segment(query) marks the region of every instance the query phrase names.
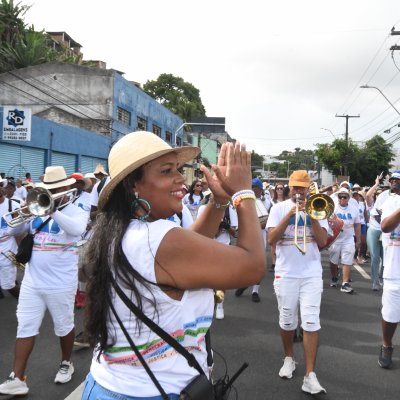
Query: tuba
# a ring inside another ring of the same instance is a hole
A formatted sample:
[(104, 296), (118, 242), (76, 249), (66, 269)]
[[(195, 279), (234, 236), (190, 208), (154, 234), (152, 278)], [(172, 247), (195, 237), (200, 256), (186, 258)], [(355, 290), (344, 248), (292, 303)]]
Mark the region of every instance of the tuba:
[[(309, 196), (306, 202), (305, 209), (305, 213), (313, 219), (320, 220), (325, 219), (329, 219), (334, 212), (335, 206), (333, 201), (328, 195), (320, 193), (316, 184), (312, 182), (309, 188)], [(298, 225), (299, 203), (299, 196), (301, 195), (296, 194), (296, 204), (295, 227), (294, 243), (298, 250), (304, 255), (306, 254), (306, 221), (304, 222), (303, 235), (303, 246), (300, 246), (298, 242)]]
[[(75, 200), (77, 192), (77, 188), (54, 194), (53, 194), (47, 189), (40, 187), (36, 187), (29, 192), (26, 201), (26, 205), (20, 208), (5, 214), (3, 216), (7, 224), (12, 228), (20, 225), (24, 223), (29, 222), (37, 217), (47, 216), (52, 213), (61, 206), (65, 206), (71, 203)], [(69, 199), (55, 208), (55, 201), (66, 196)], [(11, 219), (6, 217), (11, 216)]]

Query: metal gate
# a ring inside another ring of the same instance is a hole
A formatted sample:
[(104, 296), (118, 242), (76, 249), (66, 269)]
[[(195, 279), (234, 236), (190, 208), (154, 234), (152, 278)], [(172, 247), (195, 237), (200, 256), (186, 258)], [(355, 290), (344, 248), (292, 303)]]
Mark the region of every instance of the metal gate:
[(95, 169), (97, 164), (102, 164), (105, 169), (107, 170), (107, 161), (106, 159), (96, 158), (86, 156), (82, 156), (81, 159), (81, 165), (80, 169), (81, 173), (85, 174), (90, 172), (92, 173)]
[(76, 172), (76, 155), (64, 153), (56, 152), (52, 152), (51, 161), (51, 165), (56, 166), (63, 166), (68, 176), (69, 175), (73, 173)]
[(6, 176), (14, 177), (16, 179), (20, 179), (24, 180), (26, 172), (30, 172), (33, 181), (38, 181), (40, 176), (44, 173), (45, 150), (41, 149), (15, 145), (0, 143), (0, 172), (4, 172)]

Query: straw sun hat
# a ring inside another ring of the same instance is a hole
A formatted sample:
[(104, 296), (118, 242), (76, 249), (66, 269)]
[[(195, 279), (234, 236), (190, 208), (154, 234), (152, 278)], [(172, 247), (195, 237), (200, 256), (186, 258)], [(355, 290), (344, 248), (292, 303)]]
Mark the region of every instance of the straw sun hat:
[(42, 182), (35, 185), (38, 187), (42, 187), (46, 189), (55, 189), (60, 187), (69, 186), (77, 181), (73, 178), (68, 178), (66, 174), (65, 169), (61, 166), (48, 166), (45, 171), (45, 174)]
[(185, 147), (173, 148), (158, 136), (153, 133), (144, 131), (138, 131), (127, 134), (116, 143), (111, 150), (108, 159), (109, 170), (111, 179), (101, 192), (98, 205), (101, 210), (109, 199), (112, 192), (121, 181), (132, 172), (141, 166), (157, 158), (170, 153), (176, 153), (179, 165), (181, 165), (197, 156), (201, 150), (198, 147), (186, 146)]

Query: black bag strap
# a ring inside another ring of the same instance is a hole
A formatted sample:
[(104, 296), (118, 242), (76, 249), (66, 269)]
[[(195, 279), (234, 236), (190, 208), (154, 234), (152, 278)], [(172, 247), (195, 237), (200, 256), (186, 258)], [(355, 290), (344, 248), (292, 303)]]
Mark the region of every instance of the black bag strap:
[(42, 222), (40, 226), (38, 227), (33, 235), (33, 236), (37, 234), (50, 220), (52, 218), (50, 215), (50, 217), (46, 219), (46, 220)]
[(145, 369), (147, 373), (159, 391), (164, 400), (169, 400), (169, 396), (165, 392), (153, 373), (145, 360), (131, 338), (122, 322), (117, 313), (111, 301), (109, 299), (109, 305), (115, 317), (125, 336), (129, 344)]
[(160, 327), (146, 316), (127, 296), (117, 284), (114, 278), (111, 273), (111, 282), (116, 292), (121, 299), (124, 303), (135, 315), (138, 318), (154, 332), (167, 343), (171, 346), (180, 354), (186, 359), (189, 365), (197, 370), (201, 374), (206, 375), (196, 359), (193, 354), (190, 353), (178, 342)]

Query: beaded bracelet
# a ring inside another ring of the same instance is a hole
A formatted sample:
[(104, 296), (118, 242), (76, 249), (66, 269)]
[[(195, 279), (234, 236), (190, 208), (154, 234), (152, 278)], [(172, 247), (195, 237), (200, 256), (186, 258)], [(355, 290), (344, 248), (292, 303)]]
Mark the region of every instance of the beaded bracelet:
[(256, 199), (256, 195), (255, 197), (254, 191), (250, 190), (243, 190), (236, 192), (232, 197), (232, 201), (234, 209), (235, 208), (240, 204), (242, 200), (247, 199), (251, 199), (255, 201)]

